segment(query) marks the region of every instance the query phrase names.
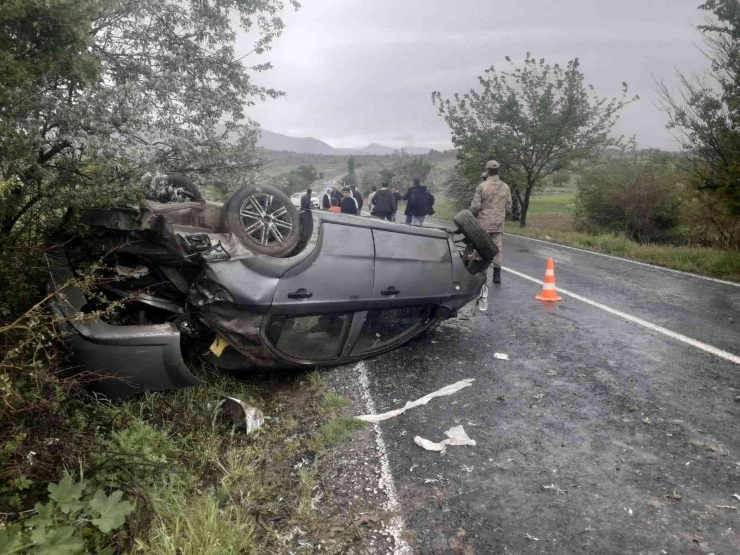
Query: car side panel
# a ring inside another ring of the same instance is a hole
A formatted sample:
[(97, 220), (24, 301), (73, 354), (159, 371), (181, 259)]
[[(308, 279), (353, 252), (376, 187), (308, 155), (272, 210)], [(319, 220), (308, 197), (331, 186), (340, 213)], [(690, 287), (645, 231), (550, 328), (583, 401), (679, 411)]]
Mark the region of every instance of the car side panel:
[[(376, 255), (375, 280), (373, 290), (373, 308), (381, 308), (392, 305), (420, 305), (436, 303), (454, 291), (452, 279), (451, 257), (447, 239), (427, 236), (414, 235), (374, 229), (373, 233)], [(395, 289), (397, 294), (391, 293)]]
[(285, 273), (278, 282), (270, 314), (306, 314), (322, 312), (352, 312), (365, 309), (372, 297), (373, 287), (374, 247), (371, 229), (324, 223), (321, 227), (318, 245), (308, 258)]

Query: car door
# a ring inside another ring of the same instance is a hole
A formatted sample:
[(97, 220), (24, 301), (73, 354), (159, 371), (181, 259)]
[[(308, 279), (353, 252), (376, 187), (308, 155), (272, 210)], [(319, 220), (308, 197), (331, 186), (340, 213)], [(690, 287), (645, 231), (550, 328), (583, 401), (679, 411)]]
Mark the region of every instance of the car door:
[(366, 309), (372, 297), (373, 289), (374, 247), (371, 229), (324, 222), (321, 227), (317, 245), (310, 256), (288, 271), (280, 278), (270, 310), (270, 314), (303, 314), (346, 313)]
[(453, 290), (451, 257), (447, 237), (432, 235), (420, 235), (373, 229), (375, 249), (375, 278), (373, 288), (373, 308), (382, 308), (388, 306), (417, 306), (430, 305), (443, 300)]

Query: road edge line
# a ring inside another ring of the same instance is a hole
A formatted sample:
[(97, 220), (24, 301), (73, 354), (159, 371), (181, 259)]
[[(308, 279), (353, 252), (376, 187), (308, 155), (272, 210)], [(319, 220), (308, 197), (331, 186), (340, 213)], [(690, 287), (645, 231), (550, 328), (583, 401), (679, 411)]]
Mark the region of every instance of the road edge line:
[(607, 254), (582, 248), (525, 236), (507, 232), (504, 234), (513, 237), (521, 238), (545, 244), (564, 248), (621, 261), (678, 274), (732, 286), (740, 287), (740, 283), (683, 271), (638, 261), (626, 258)]
[[(385, 504), (385, 511), (398, 514), (390, 519), (387, 528), (394, 540), (394, 555), (411, 555), (413, 552), (410, 546), (402, 537), (402, 533), (406, 528), (405, 519), (400, 514), (401, 508), (398, 498), (394, 479), (391, 471), (385, 443), (383, 439), (379, 423), (373, 424), (381, 466), (381, 476), (379, 480), (379, 486), (386, 494), (388, 500)], [(377, 414), (370, 391), (366, 365), (363, 361), (354, 366), (359, 375), (360, 390), (366, 404), (367, 414)]]
[[(642, 319), (612, 308), (577, 294), (561, 288), (557, 288), (558, 293), (568, 296), (592, 306), (600, 309), (629, 321), (667, 336), (734, 363), (740, 365), (740, 356), (728, 352), (657, 325)], [(542, 285), (543, 281), (537, 279), (517, 271), (509, 268), (502, 267), (503, 270), (538, 284)]]

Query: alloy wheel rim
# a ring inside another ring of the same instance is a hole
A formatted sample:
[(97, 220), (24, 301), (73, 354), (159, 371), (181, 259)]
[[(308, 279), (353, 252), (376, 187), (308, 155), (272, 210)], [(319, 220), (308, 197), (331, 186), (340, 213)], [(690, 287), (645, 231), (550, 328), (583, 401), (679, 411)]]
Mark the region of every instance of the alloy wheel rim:
[(259, 192), (251, 195), (245, 199), (240, 208), (239, 214), (242, 227), (248, 237), (258, 244), (264, 246), (277, 246), (286, 242), (293, 230), (293, 222), (291, 216), (282, 200), (275, 196), (264, 192)]

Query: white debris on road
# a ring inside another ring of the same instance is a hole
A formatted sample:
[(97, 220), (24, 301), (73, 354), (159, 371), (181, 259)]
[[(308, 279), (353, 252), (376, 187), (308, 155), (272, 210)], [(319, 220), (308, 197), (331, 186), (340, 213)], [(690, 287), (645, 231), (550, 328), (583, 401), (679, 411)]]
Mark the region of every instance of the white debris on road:
[(495, 359), (504, 360), (509, 360), (509, 358), (508, 354), (498, 353), (494, 353), (494, 355), (493, 355)]
[(375, 423), (395, 417), (410, 409), (427, 404), (431, 400), (436, 397), (451, 395), (464, 388), (471, 386), (475, 379), (466, 379), (447, 386), (446, 386), (415, 401), (406, 403), (404, 407), (381, 414), (368, 414), (356, 417), (358, 420), (362, 420), (368, 422)]
[(444, 433), (449, 438), (438, 443), (432, 442), (419, 436), (414, 437), (414, 442), (421, 447), (429, 451), (435, 451), (443, 453), (448, 445), (469, 446), (476, 446), (476, 441), (471, 439), (464, 430), (462, 425), (454, 427)]
[(557, 486), (553, 484), (549, 484), (551, 485), (547, 485), (543, 486), (543, 489), (556, 491), (558, 495), (565, 495), (567, 492), (567, 490), (562, 489)]

